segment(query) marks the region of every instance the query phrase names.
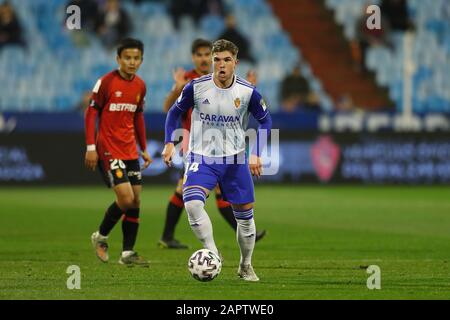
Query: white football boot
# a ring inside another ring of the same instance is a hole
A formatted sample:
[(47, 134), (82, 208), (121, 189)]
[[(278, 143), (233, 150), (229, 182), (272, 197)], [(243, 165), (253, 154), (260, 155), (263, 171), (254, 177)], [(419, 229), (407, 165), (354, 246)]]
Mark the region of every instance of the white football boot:
[(96, 255), (101, 261), (105, 263), (108, 262), (109, 257), (108, 252), (108, 246), (107, 241), (108, 237), (107, 237), (100, 235), (98, 231), (97, 231), (92, 234), (91, 239), (92, 244), (94, 248)]
[(249, 281), (256, 282), (260, 280), (254, 271), (253, 267), (249, 264), (247, 265), (240, 265), (238, 271), (238, 273), (239, 277), (246, 281)]

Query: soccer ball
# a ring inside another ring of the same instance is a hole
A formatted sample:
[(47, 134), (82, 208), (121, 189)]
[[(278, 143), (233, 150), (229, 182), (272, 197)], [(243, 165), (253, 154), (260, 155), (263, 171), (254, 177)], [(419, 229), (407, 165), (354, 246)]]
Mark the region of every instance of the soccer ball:
[(208, 249), (200, 249), (192, 254), (188, 261), (188, 267), (191, 274), (194, 279), (204, 282), (212, 280), (218, 276), (221, 270), (222, 265), (221, 258), (217, 254), (212, 251)]

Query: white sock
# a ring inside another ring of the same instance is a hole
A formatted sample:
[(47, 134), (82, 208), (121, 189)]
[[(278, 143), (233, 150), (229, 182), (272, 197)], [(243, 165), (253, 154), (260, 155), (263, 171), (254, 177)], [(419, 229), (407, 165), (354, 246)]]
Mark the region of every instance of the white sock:
[(200, 200), (191, 200), (184, 203), (188, 216), (189, 221), (191, 228), (196, 236), (203, 244), (204, 248), (208, 249), (218, 254), (218, 250), (215, 244), (213, 236), (213, 231), (212, 224), (209, 217), (207, 213), (204, 209), (204, 203)]
[(123, 259), (124, 258), (129, 256), (135, 252), (132, 251), (123, 251), (122, 254)]
[(252, 255), (254, 248), (255, 244), (256, 228), (255, 223), (253, 218), (246, 220), (236, 219), (237, 223), (237, 240), (239, 244), (241, 254), (240, 263), (242, 265), (246, 265), (251, 264)]
[(97, 231), (96, 234), (96, 238), (100, 240), (107, 240), (108, 238), (108, 236), (105, 236), (101, 235), (99, 231)]

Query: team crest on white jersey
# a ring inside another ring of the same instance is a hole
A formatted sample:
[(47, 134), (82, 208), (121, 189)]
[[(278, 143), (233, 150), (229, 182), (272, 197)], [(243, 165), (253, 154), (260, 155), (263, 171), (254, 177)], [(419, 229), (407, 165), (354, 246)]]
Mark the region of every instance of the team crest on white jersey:
[(236, 98), (234, 101), (235, 107), (238, 108), (240, 107), (241, 103), (241, 102), (240, 98)]

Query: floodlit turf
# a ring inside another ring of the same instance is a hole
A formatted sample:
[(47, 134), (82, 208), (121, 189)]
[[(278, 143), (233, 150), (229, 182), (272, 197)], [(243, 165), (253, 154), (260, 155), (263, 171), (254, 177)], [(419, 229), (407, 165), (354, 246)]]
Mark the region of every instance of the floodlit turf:
[[(191, 253), (200, 247), (189, 227), (186, 215), (182, 216), (177, 231), (177, 238), (190, 245), (192, 249), (177, 251), (159, 249), (156, 245), (163, 227), (165, 208), (173, 187), (147, 186), (143, 192), (141, 225), (136, 250), (151, 261), (150, 268), (127, 268), (117, 263), (121, 245), (121, 225), (117, 225), (110, 238), (110, 263), (102, 264), (94, 255), (90, 242), (90, 234), (96, 230), (106, 208), (112, 201), (112, 193), (108, 189), (87, 187), (71, 188), (0, 188), (0, 299), (302, 299), (450, 299), (450, 189), (446, 187), (336, 187), (258, 186), (256, 190), (257, 201), (255, 212), (258, 229), (268, 229), (267, 237), (257, 244), (254, 256), (254, 268), (262, 280), (258, 283), (248, 283), (238, 279), (236, 273), (239, 255), (234, 233), (220, 216), (212, 199), (208, 200), (208, 211), (213, 222), (216, 242), (225, 259), (221, 274), (213, 282), (201, 283), (191, 278), (187, 269), (187, 260)], [(378, 265), (381, 269), (381, 290), (367, 290), (367, 265)], [(66, 268), (71, 265), (78, 265), (81, 270), (81, 290), (68, 290)]]

